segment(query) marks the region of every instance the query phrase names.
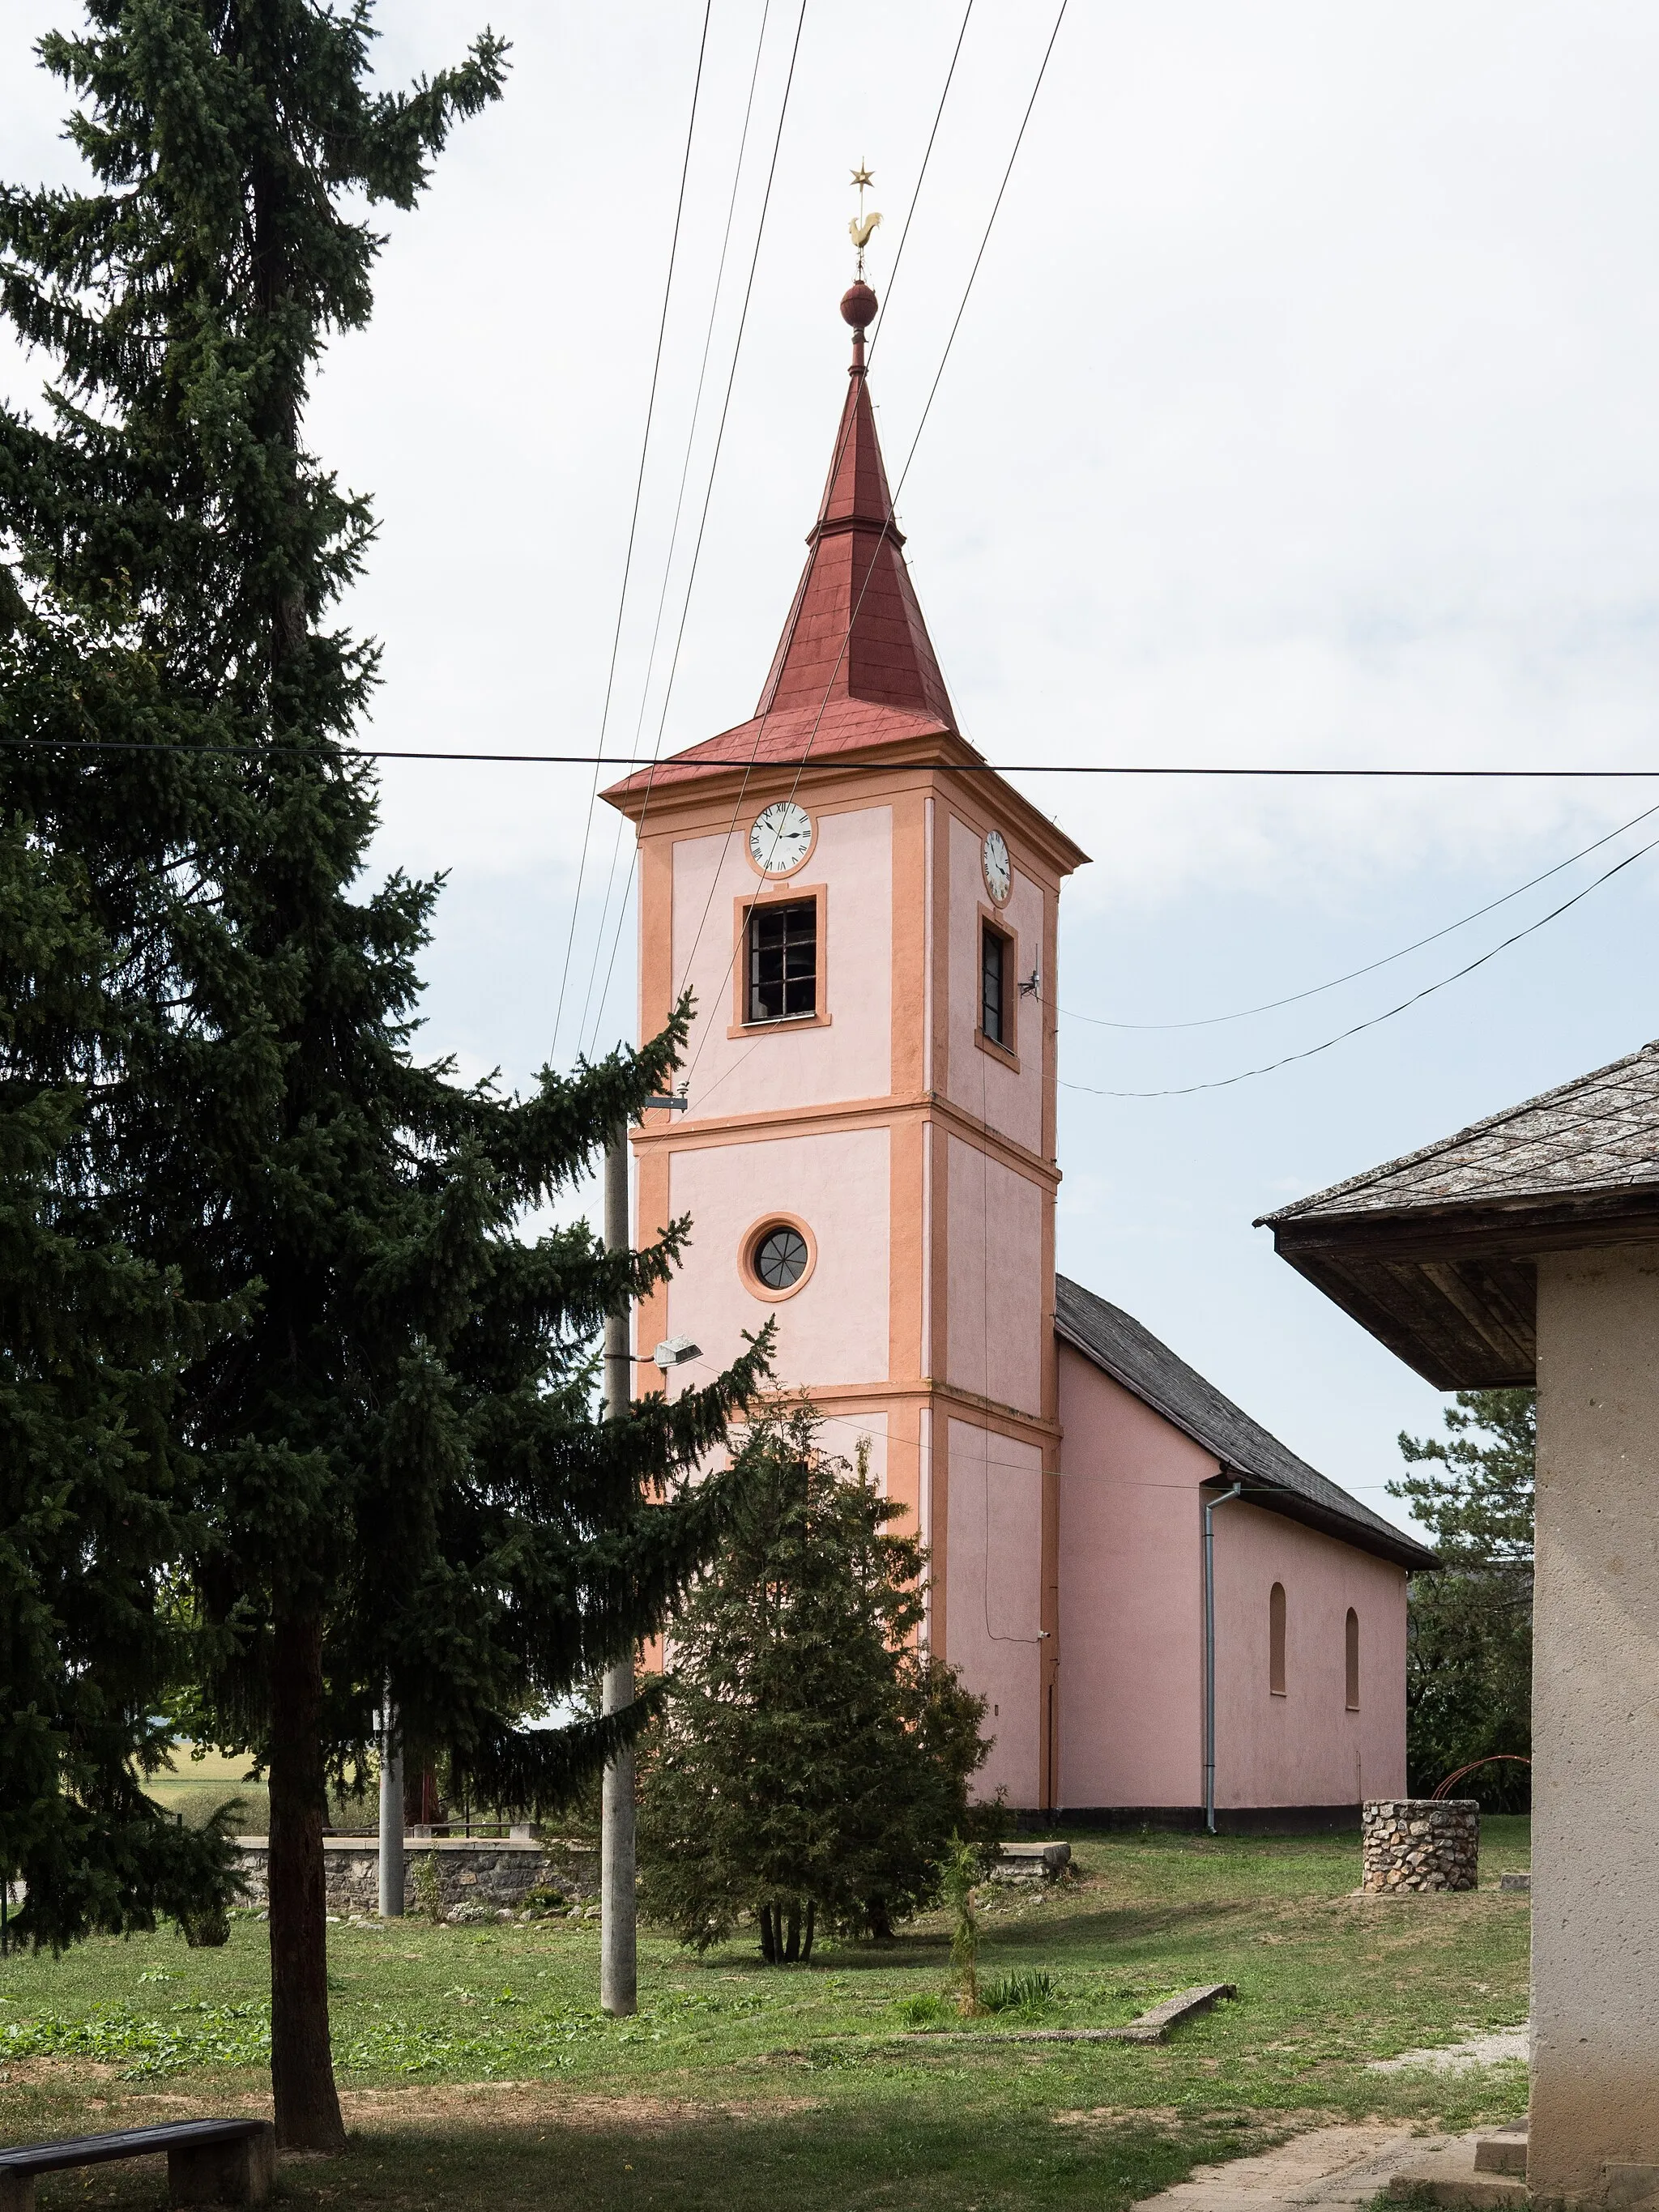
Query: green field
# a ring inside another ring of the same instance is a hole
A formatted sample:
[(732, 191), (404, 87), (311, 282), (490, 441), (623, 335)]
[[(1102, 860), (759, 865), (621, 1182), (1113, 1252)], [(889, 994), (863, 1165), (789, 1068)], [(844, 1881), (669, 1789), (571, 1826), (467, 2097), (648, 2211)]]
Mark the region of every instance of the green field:
[[(1407, 1901), (1357, 1898), (1358, 1839), (1073, 1836), (1079, 1875), (1042, 1899), (1000, 1899), (986, 1919), (985, 1978), (1047, 1972), (1054, 1986), (1048, 2002), (955, 2033), (927, 2028), (948, 1966), (943, 1923), (927, 1921), (891, 1945), (826, 1947), (810, 1969), (769, 1969), (738, 1945), (699, 1959), (657, 1937), (642, 1942), (641, 2014), (617, 2023), (597, 2013), (598, 1931), (556, 1921), (462, 1929), (362, 1922), (330, 1927), (335, 2051), (353, 2142), (343, 2160), (287, 2161), (282, 2186), (289, 2199), (487, 2212), (569, 2206), (575, 2212), (902, 2206), (910, 2212), (1120, 2207), (1210, 2160), (1258, 2147), (1318, 2117), (1396, 2115), (1462, 2126), (1524, 2110), (1524, 2069), (1514, 2063), (1459, 2075), (1368, 2073), (1365, 2062), (1525, 2017), (1528, 1900), (1495, 1889), (1498, 1872), (1528, 1863), (1526, 1820), (1487, 1819), (1479, 1893)], [(240, 1917), (226, 1949), (193, 1952), (171, 1933), (0, 1963), (0, 2130), (12, 2141), (199, 2112), (261, 2108), (268, 1983), (263, 1923)], [(1113, 2024), (1194, 1981), (1233, 1981), (1239, 1996), (1158, 2047), (988, 2040), (1013, 2026)], [(118, 2166), (42, 2181), (41, 2212), (69, 2206), (160, 2206), (160, 2169)]]
[[(263, 1834), (268, 1830), (269, 1794), (264, 1780), (250, 1778), (250, 1762), (246, 1756), (231, 1759), (214, 1751), (197, 1756), (188, 1744), (180, 1744), (173, 1753), (171, 1767), (145, 1780), (145, 1793), (190, 1826), (201, 1826), (224, 1803), (234, 1802), (239, 1808), (234, 1826), (238, 1833)], [(362, 1794), (353, 1796), (330, 1792), (328, 1823), (333, 1828), (368, 1830), (377, 1826), (378, 1797), (372, 1774)]]

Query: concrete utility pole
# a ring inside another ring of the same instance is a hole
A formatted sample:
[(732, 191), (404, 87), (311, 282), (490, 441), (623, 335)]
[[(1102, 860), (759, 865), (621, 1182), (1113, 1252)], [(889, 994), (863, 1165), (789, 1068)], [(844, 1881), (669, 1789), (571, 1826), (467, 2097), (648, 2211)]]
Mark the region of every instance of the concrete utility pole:
[[(603, 2011), (613, 2016), (634, 2014), (637, 2008), (635, 1758), (631, 1749), (619, 1755), (605, 1771), (602, 1787), (600, 2001)], [(607, 1251), (623, 1251), (629, 1246), (629, 1151), (626, 1123), (613, 1130), (604, 1158), (604, 1242)], [(622, 1414), (631, 1401), (629, 1310), (624, 1297), (606, 1316), (604, 1335), (604, 1407), (607, 1416)], [(601, 1705), (607, 1716), (624, 1710), (635, 1700), (635, 1670), (631, 1650), (605, 1671)]]
[(403, 1917), (404, 1908), (404, 1761), (396, 1713), (387, 1682), (381, 1716), (379, 1823), (379, 1911), (382, 1917)]

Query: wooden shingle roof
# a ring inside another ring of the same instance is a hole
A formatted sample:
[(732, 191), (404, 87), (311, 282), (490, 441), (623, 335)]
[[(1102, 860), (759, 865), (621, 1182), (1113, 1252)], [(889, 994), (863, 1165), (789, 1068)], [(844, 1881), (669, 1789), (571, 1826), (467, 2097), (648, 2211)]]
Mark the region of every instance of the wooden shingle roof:
[(1459, 1133), (1328, 1188), (1262, 1218), (1268, 1226), (1317, 1216), (1616, 1193), (1659, 1186), (1659, 1040), (1619, 1060), (1477, 1122)]
[(1659, 1042), (1434, 1143), (1261, 1218), (1284, 1257), (1431, 1382), (1444, 1389), (1532, 1383), (1535, 1373), (1536, 1255), (1659, 1237)]

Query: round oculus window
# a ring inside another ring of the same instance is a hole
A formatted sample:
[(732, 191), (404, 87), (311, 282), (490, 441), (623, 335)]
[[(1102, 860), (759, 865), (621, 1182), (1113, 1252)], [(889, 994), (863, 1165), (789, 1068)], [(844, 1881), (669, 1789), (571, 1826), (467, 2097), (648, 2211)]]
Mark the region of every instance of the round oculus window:
[(808, 1264), (809, 1255), (807, 1243), (799, 1230), (787, 1224), (779, 1224), (763, 1231), (752, 1247), (751, 1267), (756, 1276), (767, 1289), (781, 1293), (792, 1289), (801, 1280)]

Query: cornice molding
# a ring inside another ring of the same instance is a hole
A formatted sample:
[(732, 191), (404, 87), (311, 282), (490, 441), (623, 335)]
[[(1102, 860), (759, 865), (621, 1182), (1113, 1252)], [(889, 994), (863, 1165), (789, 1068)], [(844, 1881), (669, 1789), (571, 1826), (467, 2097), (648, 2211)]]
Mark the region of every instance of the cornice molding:
[(833, 1133), (852, 1127), (915, 1121), (935, 1121), (1015, 1170), (1057, 1189), (1063, 1177), (1058, 1164), (992, 1128), (939, 1093), (927, 1092), (918, 1096), (828, 1103), (796, 1108), (763, 1108), (749, 1112), (632, 1129), (629, 1138), (636, 1152), (692, 1151), (726, 1142), (757, 1142), (775, 1138), (781, 1129), (794, 1134)]

